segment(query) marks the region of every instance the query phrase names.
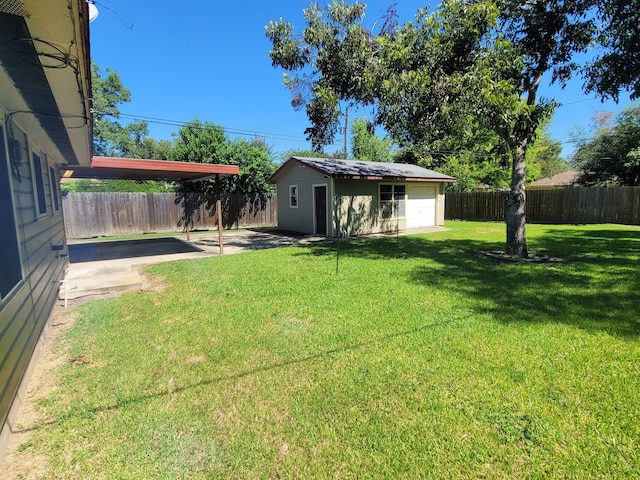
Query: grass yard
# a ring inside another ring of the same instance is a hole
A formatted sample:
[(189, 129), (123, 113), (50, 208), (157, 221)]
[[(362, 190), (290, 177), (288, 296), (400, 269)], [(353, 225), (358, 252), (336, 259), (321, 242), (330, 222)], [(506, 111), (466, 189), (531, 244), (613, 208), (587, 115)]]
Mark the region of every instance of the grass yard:
[(481, 257), (480, 252), (504, 248), (504, 225), (493, 223), (448, 222), (449, 231), (408, 237), (360, 240), (341, 244), (338, 275), (334, 244), (285, 248), (157, 265), (147, 270), (164, 281), (163, 291), (132, 292), (80, 306), (77, 324), (56, 348), (65, 365), (54, 371), (59, 387), (38, 405), (40, 419), (20, 449), (24, 457), (45, 459), (45, 478), (199, 479), (224, 478), (636, 478), (640, 477), (640, 227), (527, 225), (530, 249), (563, 257), (566, 262), (542, 264), (500, 262)]

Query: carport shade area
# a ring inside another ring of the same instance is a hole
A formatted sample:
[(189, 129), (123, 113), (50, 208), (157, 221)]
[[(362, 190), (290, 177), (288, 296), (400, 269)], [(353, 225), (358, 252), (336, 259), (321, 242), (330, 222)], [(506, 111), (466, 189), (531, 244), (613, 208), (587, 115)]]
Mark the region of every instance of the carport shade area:
[[(206, 180), (214, 177), (239, 174), (239, 167), (235, 165), (212, 164), (141, 159), (106, 157), (92, 157), (90, 167), (71, 165), (60, 166), (62, 179), (120, 179), (139, 180), (174, 181), (186, 182)], [(223, 250), (221, 218), (218, 223), (220, 254)], [(221, 209), (219, 204), (218, 211), (220, 216)], [(187, 228), (187, 239), (189, 239), (189, 232)]]
[(99, 241), (87, 243), (75, 244), (68, 245), (69, 255), (71, 263), (78, 263), (113, 260), (127, 258), (184, 253), (200, 252), (203, 250), (184, 242), (176, 238), (159, 238), (132, 240), (110, 241)]

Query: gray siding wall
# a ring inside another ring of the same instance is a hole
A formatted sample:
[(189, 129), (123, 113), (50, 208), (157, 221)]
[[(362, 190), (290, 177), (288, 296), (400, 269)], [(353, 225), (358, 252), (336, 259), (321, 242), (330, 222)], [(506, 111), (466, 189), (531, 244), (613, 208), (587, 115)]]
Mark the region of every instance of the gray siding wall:
[[(318, 172), (307, 167), (302, 167), (294, 163), (283, 173), (282, 180), (276, 184), (277, 189), (278, 229), (310, 234), (314, 234), (314, 214), (313, 185), (327, 184), (327, 198), (328, 208), (330, 208), (332, 195), (331, 190), (331, 180)], [(293, 209), (290, 205), (289, 187), (296, 184), (298, 191), (298, 207)]]
[(353, 236), (407, 229), (406, 217), (384, 219), (379, 210), (379, 184), (394, 184), (407, 186), (407, 192), (410, 192), (408, 186), (415, 185), (434, 187), (436, 192), (436, 202), (435, 225), (444, 225), (444, 185), (436, 182), (403, 182), (359, 180), (335, 180), (336, 201), (339, 206), (341, 226), (341, 230), (346, 229), (349, 235)]
[[(346, 224), (349, 235), (353, 236), (394, 231), (397, 229), (402, 230), (406, 228), (406, 217), (384, 219), (379, 210), (379, 184), (410, 185), (412, 182), (356, 180), (336, 180), (335, 186), (337, 194), (337, 200), (341, 205), (341, 221)], [(418, 182), (422, 185), (432, 185), (434, 184)]]
[[(340, 220), (340, 231), (347, 231), (349, 236), (355, 236), (394, 230), (396, 226), (396, 220), (384, 220), (379, 213), (378, 202), (378, 191), (380, 182), (367, 180), (335, 180), (336, 196), (335, 200)], [(404, 229), (404, 219), (398, 227)]]
[[(30, 153), (36, 152), (41, 158), (46, 212), (41, 213), (36, 200), (31, 156), (24, 158), (18, 170), (20, 178), (12, 173), (8, 165), (3, 162), (0, 167), (9, 173), (11, 183), (16, 225), (2, 225), (2, 235), (13, 235), (17, 233), (22, 267), (22, 281), (0, 300), (0, 425), (4, 424), (35, 347), (56, 299), (59, 283), (62, 279), (67, 265), (67, 257), (60, 257), (58, 253), (67, 253), (59, 188), (52, 188), (52, 182), (58, 183), (57, 173), (52, 177), (50, 169), (56, 162), (55, 157), (49, 155), (37, 145), (37, 138), (43, 132), (27, 132)], [(55, 245), (63, 245), (65, 250), (59, 251), (51, 249)], [(58, 211), (55, 207), (54, 192), (57, 193)], [(7, 147), (4, 152), (10, 153)]]

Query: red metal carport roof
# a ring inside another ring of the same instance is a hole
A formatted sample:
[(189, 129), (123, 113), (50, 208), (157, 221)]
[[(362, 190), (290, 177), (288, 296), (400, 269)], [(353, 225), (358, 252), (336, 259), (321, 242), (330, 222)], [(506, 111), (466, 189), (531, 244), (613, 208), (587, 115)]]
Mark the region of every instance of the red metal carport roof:
[(63, 179), (80, 179), (84, 178), (111, 179), (151, 180), (178, 181), (193, 181), (202, 180), (220, 175), (239, 175), (239, 167), (234, 165), (211, 164), (140, 159), (105, 157), (92, 157), (91, 166), (87, 167), (74, 165), (61, 165)]

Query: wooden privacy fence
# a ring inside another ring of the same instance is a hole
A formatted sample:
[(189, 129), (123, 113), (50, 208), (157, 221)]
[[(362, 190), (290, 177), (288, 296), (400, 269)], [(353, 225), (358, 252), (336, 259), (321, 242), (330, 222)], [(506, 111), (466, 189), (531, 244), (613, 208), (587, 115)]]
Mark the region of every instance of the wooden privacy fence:
[[(527, 190), (526, 218), (528, 222), (542, 223), (587, 224), (610, 223), (633, 225), (640, 225), (640, 187), (581, 188), (577, 187), (543, 190)], [(445, 219), (500, 221), (505, 220), (505, 192), (448, 192), (445, 199)]]
[[(78, 193), (70, 192), (64, 196), (62, 201), (67, 236), (71, 238), (80, 238), (156, 232), (184, 232), (184, 205), (181, 193), (106, 193), (98, 192)], [(248, 202), (240, 195), (229, 195), (222, 199), (223, 209), (223, 228), (233, 228), (272, 226), (277, 225), (276, 202), (275, 195), (266, 199), (266, 204), (262, 206), (255, 202)], [(190, 229), (212, 229), (217, 227), (215, 206), (210, 208), (201, 204), (193, 213)]]

